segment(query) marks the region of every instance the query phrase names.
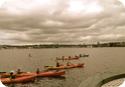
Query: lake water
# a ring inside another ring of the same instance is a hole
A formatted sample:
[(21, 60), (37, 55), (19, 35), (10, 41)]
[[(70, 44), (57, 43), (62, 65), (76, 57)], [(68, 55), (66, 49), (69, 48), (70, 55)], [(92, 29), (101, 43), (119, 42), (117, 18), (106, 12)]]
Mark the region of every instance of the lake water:
[[(57, 48), (53, 49), (54, 48), (50, 49), (9, 49), (3, 50), (5, 49), (0, 50), (0, 71), (6, 71), (8, 72), (12, 70), (16, 70), (19, 68), (23, 70), (24, 71), (29, 71), (31, 72), (36, 71), (36, 68), (40, 68), (42, 70), (45, 68), (42, 66), (51, 65), (55, 65), (55, 57), (68, 56), (72, 56), (82, 54), (88, 54), (91, 56), (84, 58), (79, 59), (81, 60), (75, 60), (71, 62), (76, 63), (85, 63), (85, 68), (77, 68), (66, 70), (66, 73), (65, 78), (40, 78), (36, 81), (34, 83), (22, 84), (18, 84), (14, 87), (77, 87), (81, 84), (80, 83), (85, 81), (88, 77), (92, 77), (100, 73), (114, 73), (125, 72), (125, 48)], [(60, 63), (64, 63), (66, 62), (62, 62)], [(31, 54), (31, 56), (28, 55)]]

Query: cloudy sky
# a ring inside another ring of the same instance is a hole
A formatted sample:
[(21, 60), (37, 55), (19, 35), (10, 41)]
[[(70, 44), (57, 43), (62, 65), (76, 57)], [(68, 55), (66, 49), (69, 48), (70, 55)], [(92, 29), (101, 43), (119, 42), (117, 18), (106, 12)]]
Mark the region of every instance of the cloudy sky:
[(71, 43), (75, 44), (84, 43), (91, 43), (99, 41), (103, 42), (112, 41), (125, 41), (125, 11), (124, 0), (119, 0), (121, 1), (115, 0), (0, 0), (0, 44), (26, 44), (53, 43), (65, 43), (69, 44)]

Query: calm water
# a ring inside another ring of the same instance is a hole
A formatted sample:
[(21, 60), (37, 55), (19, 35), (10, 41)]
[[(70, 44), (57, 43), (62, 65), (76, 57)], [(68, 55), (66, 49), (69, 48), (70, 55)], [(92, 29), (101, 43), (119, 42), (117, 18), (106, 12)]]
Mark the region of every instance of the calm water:
[[(78, 68), (74, 69), (66, 70), (66, 73), (65, 78), (40, 78), (36, 81), (34, 83), (22, 84), (17, 84), (16, 87), (77, 87), (79, 86), (81, 82), (85, 81), (88, 77), (91, 77), (99, 73), (110, 73), (125, 72), (125, 48), (59, 48), (55, 49), (16, 49), (0, 50), (0, 71), (6, 71), (8, 72), (12, 70), (17, 70), (15, 69), (20, 68), (24, 71), (35, 71), (37, 67), (38, 68), (41, 68), (39, 69), (43, 70), (45, 65), (55, 65), (55, 57), (67, 56), (71, 55), (72, 56), (85, 53), (85, 54), (89, 54), (91, 56), (84, 58), (80, 58), (82, 59), (75, 61), (71, 61), (74, 63), (85, 63), (85, 68)], [(29, 57), (29, 52), (31, 55), (31, 57)], [(65, 62), (60, 62), (63, 63)]]

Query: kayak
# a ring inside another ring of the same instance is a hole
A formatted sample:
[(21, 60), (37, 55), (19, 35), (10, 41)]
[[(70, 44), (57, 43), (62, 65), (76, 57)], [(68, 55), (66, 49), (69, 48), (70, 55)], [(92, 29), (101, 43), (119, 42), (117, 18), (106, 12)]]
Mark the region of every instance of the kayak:
[(73, 57), (69, 58), (68, 57), (64, 58), (56, 58), (56, 60), (76, 60), (80, 58), (78, 57)]
[[(15, 77), (19, 77), (28, 76), (34, 76), (35, 75), (37, 77), (48, 77), (57, 76), (61, 76), (65, 74), (65, 71), (42, 71), (44, 72), (39, 72), (38, 74), (35, 72), (26, 72), (19, 74), (14, 74)], [(2, 78), (9, 77), (11, 75), (8, 73), (1, 75)]]
[(8, 84), (17, 83), (24, 83), (34, 81), (36, 76), (34, 75), (30, 76), (17, 77), (15, 79), (5, 78), (1, 78), (1, 82), (4, 84)]
[(48, 71), (46, 72), (42, 72), (36, 75), (39, 77), (50, 77), (61, 76), (65, 74), (65, 71)]
[[(9, 73), (5, 72), (7, 73), (2, 73), (1, 76), (1, 78), (6, 78), (10, 77), (10, 73)], [(13, 74), (14, 76), (19, 77), (21, 77), (17, 75), (21, 75), (19, 74)], [(21, 74), (22, 74), (27, 72), (22, 72)]]
[(89, 57), (89, 54), (85, 54), (80, 57)]
[(61, 70), (63, 71), (49, 71), (39, 72), (38, 74), (35, 72), (33, 72), (23, 73), (15, 76), (25, 76), (32, 75), (36, 75), (36, 77), (48, 77), (61, 76), (65, 74), (65, 71)]
[(58, 67), (50, 66), (49, 68), (49, 66), (45, 68), (48, 70), (55, 70), (62, 69), (66, 69), (75, 68), (84, 67), (84, 63), (80, 64), (74, 64), (66, 65), (62, 65)]

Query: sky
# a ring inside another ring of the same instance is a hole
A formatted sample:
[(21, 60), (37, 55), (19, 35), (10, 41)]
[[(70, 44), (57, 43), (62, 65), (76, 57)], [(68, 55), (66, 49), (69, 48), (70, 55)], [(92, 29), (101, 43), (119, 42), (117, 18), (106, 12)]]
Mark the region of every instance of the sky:
[(0, 0), (0, 44), (74, 44), (91, 43), (100, 42), (121, 41), (125, 41), (125, 1), (123, 0)]

